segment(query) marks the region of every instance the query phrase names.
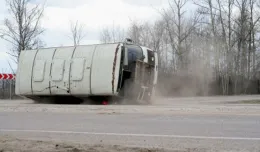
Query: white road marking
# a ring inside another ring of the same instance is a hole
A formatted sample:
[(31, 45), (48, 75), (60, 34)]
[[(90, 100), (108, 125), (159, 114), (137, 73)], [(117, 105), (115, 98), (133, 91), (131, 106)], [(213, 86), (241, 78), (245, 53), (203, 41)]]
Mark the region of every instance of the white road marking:
[(18, 132), (37, 133), (46, 133), (65, 134), (78, 134), (93, 135), (97, 135), (116, 136), (125, 136), (144, 137), (156, 137), (173, 138), (177, 138), (196, 139), (205, 139), (224, 140), (241, 140), (256, 141), (260, 141), (260, 138), (241, 137), (219, 137), (201, 136), (194, 136), (176, 135), (172, 135), (154, 134), (143, 134), (125, 133), (112, 133), (86, 132), (68, 131), (57, 131), (39, 130), (25, 130), (7, 129), (0, 129), (0, 132)]

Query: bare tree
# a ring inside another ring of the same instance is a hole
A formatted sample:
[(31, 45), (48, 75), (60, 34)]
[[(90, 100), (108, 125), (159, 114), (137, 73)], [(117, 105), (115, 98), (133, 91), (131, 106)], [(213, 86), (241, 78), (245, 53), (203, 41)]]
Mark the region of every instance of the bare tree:
[(124, 29), (122, 29), (119, 25), (115, 26), (114, 22), (113, 25), (111, 29), (111, 33), (110, 31), (112, 37), (112, 41), (114, 42), (123, 41), (125, 38), (125, 34)]
[(103, 29), (100, 34), (100, 41), (103, 43), (107, 43), (112, 42), (112, 40), (110, 32), (108, 28), (103, 28)]
[(111, 28), (107, 27), (103, 28), (101, 32), (100, 33), (100, 41), (103, 43), (111, 43), (123, 41), (125, 37), (125, 34), (124, 29), (123, 29), (118, 25), (119, 26), (115, 26), (113, 23), (113, 26)]
[(5, 18), (4, 23), (4, 28), (0, 30), (0, 34), (3, 35), (2, 38), (12, 44), (12, 53), (8, 53), (12, 56), (15, 57), (16, 64), (19, 56), (21, 51), (27, 49), (34, 49), (43, 46), (43, 42), (41, 41), (39, 37), (43, 32), (44, 31), (40, 26), (40, 21), (43, 15), (44, 7), (44, 5), (31, 3), (31, 0), (6, 0), (6, 5), (10, 14), (10, 18)]
[(172, 48), (173, 60), (172, 59), (173, 65), (175, 70), (179, 70), (183, 69), (187, 67), (186, 60), (188, 59), (185, 59), (187, 55), (188, 52), (186, 43), (188, 38), (198, 24), (200, 19), (200, 14), (195, 14), (189, 21), (185, 15), (185, 11), (186, 13), (185, 7), (187, 4), (189, 0), (171, 0), (173, 1), (169, 1), (169, 10), (165, 10), (163, 11), (165, 12), (161, 13), (163, 18), (164, 19), (170, 42)]
[[(211, 37), (213, 43), (211, 44), (215, 51), (214, 55), (215, 65), (215, 69), (216, 77), (221, 85), (222, 91), (223, 94), (240, 93), (245, 93), (250, 83), (256, 72), (256, 56), (257, 56), (256, 52), (257, 48), (255, 38), (256, 40), (257, 25), (259, 22), (259, 17), (256, 5), (257, 0), (199, 0), (201, 1), (194, 0), (194, 2), (199, 8), (199, 12), (207, 19), (205, 22), (206, 27), (211, 27), (210, 37)], [(236, 13), (233, 11), (237, 11)]]
[(253, 62), (251, 67), (249, 62), (249, 68), (250, 70), (252, 66), (252, 74), (254, 80), (256, 77), (256, 46), (257, 48), (256, 40), (256, 36), (258, 28), (257, 25), (259, 25), (260, 21), (260, 5), (260, 1), (258, 1), (259, 4), (257, 8), (257, 0), (249, 0), (250, 10), (249, 9), (250, 15), (250, 30), (249, 35), (250, 33), (249, 40), (249, 51), (252, 55), (253, 56), (252, 58)]
[(84, 25), (78, 22), (79, 21), (73, 22), (71, 20), (70, 25), (70, 29), (71, 35), (69, 36), (73, 42), (74, 46), (79, 45), (83, 38), (86, 36), (84, 32)]

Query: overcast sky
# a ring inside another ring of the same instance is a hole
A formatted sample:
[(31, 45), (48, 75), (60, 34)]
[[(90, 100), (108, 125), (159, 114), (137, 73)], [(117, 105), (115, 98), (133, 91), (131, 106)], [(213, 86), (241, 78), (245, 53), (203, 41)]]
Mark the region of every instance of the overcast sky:
[[(103, 27), (111, 27), (113, 24), (118, 25), (127, 30), (129, 24), (131, 20), (144, 21), (148, 21), (152, 22), (160, 17), (156, 10), (157, 9), (168, 8), (168, 0), (47, 0), (43, 18), (41, 24), (45, 28), (45, 32), (42, 36), (43, 41), (46, 43), (46, 47), (57, 46), (61, 46), (72, 45), (72, 41), (68, 38), (70, 25), (70, 21), (75, 21), (77, 20), (85, 25), (85, 30), (86, 36), (81, 44), (99, 43), (99, 38), (100, 32)], [(9, 67), (7, 63), (8, 57), (6, 53), (10, 48), (9, 44), (0, 38), (0, 74), (2, 69), (8, 69)], [(0, 27), (8, 13), (4, 0), (0, 0)], [(34, 0), (33, 3), (43, 3), (44, 0)], [(11, 65), (16, 68), (15, 64)]]

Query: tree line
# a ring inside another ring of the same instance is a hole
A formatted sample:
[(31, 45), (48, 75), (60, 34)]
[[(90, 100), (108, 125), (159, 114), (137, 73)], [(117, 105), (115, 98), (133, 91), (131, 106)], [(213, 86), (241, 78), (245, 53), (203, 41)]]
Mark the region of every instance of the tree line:
[[(260, 39), (260, 1), (256, 0), (169, 0), (169, 7), (159, 10), (153, 9), (161, 16), (155, 22), (145, 21), (131, 21), (128, 30), (116, 25), (110, 28), (104, 28), (100, 33), (100, 42), (107, 43), (122, 41), (127, 37), (133, 39), (136, 44), (143, 45), (149, 47), (158, 53), (159, 59), (159, 79), (157, 93), (162, 95), (177, 96), (212, 95), (254, 94), (259, 93), (259, 70), (260, 62), (259, 57)], [(28, 7), (30, 0), (8, 0), (7, 5), (9, 9), (11, 19), (7, 18), (4, 22), (5, 28), (0, 30), (3, 38), (12, 44), (13, 47), (11, 56), (15, 57), (16, 61), (21, 50), (42, 47), (43, 42), (38, 37), (45, 31), (40, 27), (40, 23), (44, 10), (44, 5), (36, 5), (33, 7)], [(84, 26), (77, 22), (71, 24), (71, 37), (74, 45), (79, 45), (85, 35), (83, 31)], [(197, 8), (193, 12), (189, 12), (191, 7)]]
[[(156, 10), (161, 16), (158, 20), (153, 23), (145, 22), (132, 22), (126, 34), (130, 37), (138, 44), (148, 46), (159, 53), (159, 65), (160, 69), (159, 82), (160, 87), (159, 91), (164, 94), (189, 95), (213, 95), (250, 94), (259, 93), (259, 39), (260, 5), (260, 1), (254, 0), (170, 0), (169, 7), (161, 10)], [(121, 41), (123, 37), (121, 37), (120, 30), (112, 30), (104, 29), (101, 34), (101, 38), (102, 42), (106, 42)], [(197, 7), (192, 14), (188, 12), (192, 5)]]

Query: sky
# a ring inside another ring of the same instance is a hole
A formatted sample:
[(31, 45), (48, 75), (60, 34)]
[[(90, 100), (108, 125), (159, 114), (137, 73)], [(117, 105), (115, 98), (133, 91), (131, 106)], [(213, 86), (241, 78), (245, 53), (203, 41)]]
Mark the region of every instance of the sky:
[[(70, 21), (74, 21), (74, 23), (77, 19), (80, 23), (84, 24), (84, 32), (86, 35), (80, 44), (88, 44), (99, 43), (99, 38), (101, 30), (105, 27), (112, 27), (114, 23), (114, 25), (119, 26), (127, 30), (131, 20), (144, 21), (148, 21), (152, 22), (159, 18), (160, 14), (156, 11), (168, 7), (168, 0), (46, 0), (45, 5), (44, 15), (41, 21), (41, 25), (45, 30), (44, 34), (41, 37), (46, 45), (45, 47), (59, 46), (63, 46), (72, 45), (72, 41), (69, 37), (70, 31), (69, 32), (70, 25)], [(8, 54), (6, 54), (10, 49), (10, 44), (0, 38), (0, 71), (10, 71), (8, 60), (11, 64), (12, 68), (16, 69), (16, 64), (10, 59)], [(8, 11), (5, 4), (5, 0), (0, 0), (0, 29), (3, 24), (3, 21), (8, 14)], [(39, 3), (43, 4), (45, 0), (32, 0), (32, 3), (39, 4)]]

